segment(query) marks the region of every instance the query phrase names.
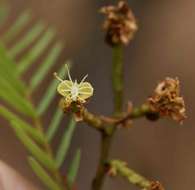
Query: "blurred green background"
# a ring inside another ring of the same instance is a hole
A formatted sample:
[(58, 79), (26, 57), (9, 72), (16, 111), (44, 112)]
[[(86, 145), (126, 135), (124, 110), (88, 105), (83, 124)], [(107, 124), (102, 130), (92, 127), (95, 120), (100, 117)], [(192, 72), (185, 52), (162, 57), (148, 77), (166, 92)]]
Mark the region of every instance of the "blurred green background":
[[(156, 123), (151, 123), (143, 119), (135, 122), (133, 128), (118, 131), (112, 149), (111, 154), (113, 158), (119, 158), (128, 162), (129, 166), (150, 179), (160, 180), (167, 189), (175, 190), (192, 189), (195, 185), (195, 133), (193, 112), (195, 108), (194, 94), (195, 68), (195, 13), (194, 9), (195, 5), (195, 0), (146, 0), (128, 0), (137, 18), (139, 29), (133, 42), (125, 49), (125, 100), (132, 100), (135, 106), (141, 104), (151, 93), (157, 82), (167, 76), (174, 77), (179, 77), (182, 87), (182, 93), (186, 102), (188, 117), (183, 126), (178, 126), (178, 124), (167, 120), (161, 120)], [(89, 74), (89, 80), (94, 86), (95, 90), (95, 94), (88, 104), (89, 109), (95, 113), (110, 114), (112, 110), (111, 71), (111, 50), (103, 41), (104, 35), (101, 31), (100, 27), (103, 17), (97, 12), (102, 5), (106, 5), (117, 1), (101, 0), (55, 0), (51, 1), (45, 0), (8, 0), (7, 2), (10, 6), (10, 15), (7, 22), (1, 30), (2, 33), (10, 26), (16, 17), (23, 11), (27, 9), (31, 9), (35, 20), (42, 19), (49, 25), (54, 26), (57, 31), (57, 37), (66, 44), (64, 50), (59, 62), (59, 66), (66, 58), (71, 58), (74, 63), (72, 74), (73, 78), (80, 78), (87, 73)], [(86, 190), (90, 189), (90, 183), (94, 175), (98, 159), (99, 143), (99, 134), (95, 131), (85, 125), (81, 124), (77, 128), (73, 141), (70, 156), (79, 145), (83, 151), (77, 187), (82, 190)], [(11, 130), (4, 121), (0, 121), (1, 125), (0, 132), (1, 136), (0, 147), (0, 159), (5, 161), (16, 169), (30, 180), (40, 186), (34, 175), (28, 166), (25, 159), (25, 152), (23, 147), (16, 138)], [(107, 178), (104, 188), (105, 190), (130, 189), (135, 190), (137, 189), (121, 179), (114, 180)], [(54, 110), (50, 107), (45, 122), (52, 115)], [(45, 87), (48, 83), (44, 81), (39, 93), (43, 93)], [(56, 145), (59, 138), (55, 138)], [(66, 124), (65, 120), (62, 127)], [(35, 95), (35, 99), (39, 96)], [(58, 100), (56, 97), (56, 104)]]

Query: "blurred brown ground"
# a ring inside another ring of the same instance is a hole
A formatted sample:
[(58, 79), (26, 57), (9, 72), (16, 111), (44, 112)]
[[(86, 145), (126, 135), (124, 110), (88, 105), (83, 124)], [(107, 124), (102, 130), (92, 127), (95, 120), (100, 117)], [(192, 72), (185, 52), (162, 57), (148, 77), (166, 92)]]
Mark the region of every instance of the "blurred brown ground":
[[(133, 128), (119, 131), (116, 135), (112, 150), (112, 157), (125, 160), (129, 163), (130, 167), (138, 171), (149, 178), (160, 180), (165, 186), (167, 190), (178, 190), (193, 189), (195, 185), (195, 126), (194, 128), (195, 119), (193, 112), (195, 108), (194, 94), (195, 68), (195, 10), (195, 0), (150, 0), (146, 1), (140, 0), (128, 0), (137, 18), (139, 26), (139, 30), (134, 41), (126, 50), (125, 77), (125, 83), (126, 87), (125, 96), (126, 101), (130, 99), (137, 105), (141, 104), (145, 99), (151, 93), (157, 82), (167, 76), (180, 78), (182, 86), (182, 93), (185, 99), (188, 112), (188, 118), (182, 127), (172, 121), (162, 120), (156, 123), (151, 123), (144, 120), (136, 121)], [(111, 51), (103, 42), (103, 35), (100, 30), (100, 25), (103, 18), (96, 12), (102, 5), (110, 3), (113, 1), (71, 0), (56, 0), (52, 1), (44, 0), (9, 0), (12, 10), (12, 19), (26, 8), (31, 8), (36, 17), (46, 20), (50, 25), (54, 25), (57, 29), (58, 33), (58, 37), (66, 42), (66, 46), (62, 59), (69, 57), (73, 59), (75, 66), (72, 71), (74, 77), (82, 77), (84, 73), (89, 73), (89, 79), (93, 84), (95, 88), (95, 95), (89, 104), (89, 108), (94, 112), (99, 113), (110, 114), (112, 110), (112, 92), (110, 86)], [(99, 138), (98, 133), (84, 125), (80, 125), (75, 133), (71, 150), (69, 157), (65, 164), (67, 166), (75, 150), (78, 146), (82, 148), (82, 155), (81, 168), (78, 179), (78, 189), (82, 190), (86, 190), (90, 189), (90, 183), (94, 174), (98, 158), (99, 144)], [(0, 147), (0, 158), (8, 163), (16, 169), (30, 180), (38, 184), (37, 180), (32, 173), (25, 160), (25, 151), (5, 122), (1, 122), (0, 132), (1, 136)], [(104, 188), (105, 190), (130, 189), (135, 190), (136, 188), (119, 179), (113, 180), (107, 179)], [(52, 115), (52, 108), (48, 113)], [(58, 141), (56, 137), (55, 144), (57, 145)]]

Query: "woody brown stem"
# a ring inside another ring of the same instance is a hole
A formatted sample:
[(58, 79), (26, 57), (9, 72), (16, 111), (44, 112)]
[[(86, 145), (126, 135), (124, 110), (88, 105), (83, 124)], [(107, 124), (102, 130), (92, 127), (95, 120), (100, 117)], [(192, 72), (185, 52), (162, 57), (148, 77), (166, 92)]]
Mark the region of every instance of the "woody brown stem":
[(112, 84), (113, 88), (114, 102), (114, 113), (115, 115), (120, 114), (121, 110), (122, 112), (123, 98), (123, 64), (122, 56), (123, 52), (122, 47), (121, 45), (116, 45), (118, 46), (113, 47), (113, 59), (112, 76)]
[(145, 104), (142, 105), (142, 106), (132, 109), (133, 110), (129, 113), (125, 113), (121, 116), (117, 117), (108, 117), (104, 116), (96, 115), (87, 110), (87, 108), (82, 108), (81, 113), (82, 118), (85, 123), (86, 123), (91, 127), (103, 133), (107, 133), (111, 135), (112, 133), (113, 128), (117, 128), (117, 126), (125, 124), (128, 120), (138, 119), (139, 118), (144, 117), (150, 114), (158, 114), (153, 112), (152, 112), (150, 108)]
[(129, 119), (130, 120), (138, 118), (145, 116), (148, 116), (146, 115), (151, 114), (155, 112), (152, 112), (150, 108), (145, 104), (144, 104), (140, 107), (134, 108), (131, 112), (126, 114), (126, 115), (119, 118), (115, 123), (116, 126), (122, 124), (126, 123)]
[(91, 126), (97, 130), (102, 131), (104, 130), (104, 126), (105, 124), (103, 120), (102, 121), (101, 117), (94, 114), (90, 112), (85, 108), (83, 108), (81, 112), (82, 117), (85, 123), (86, 123), (90, 126)]
[[(123, 98), (123, 70), (122, 51), (122, 46), (118, 45), (114, 47), (113, 48), (113, 59), (112, 78), (113, 87), (114, 101), (114, 116), (119, 115), (122, 110)], [(102, 134), (100, 152), (100, 156), (98, 166), (95, 177), (92, 184), (92, 190), (100, 190), (102, 187), (105, 179), (105, 175), (104, 164), (108, 159), (109, 155), (109, 152), (111, 148), (111, 144), (114, 133), (116, 129), (113, 125), (111, 128), (110, 133), (104, 133)]]
[(108, 159), (109, 153), (110, 148), (112, 139), (111, 136), (107, 135), (104, 133), (102, 133), (101, 136), (101, 140), (100, 155), (98, 167), (96, 173), (96, 175), (92, 183), (92, 190), (100, 190), (103, 184), (105, 176), (106, 172), (105, 174), (105, 161)]

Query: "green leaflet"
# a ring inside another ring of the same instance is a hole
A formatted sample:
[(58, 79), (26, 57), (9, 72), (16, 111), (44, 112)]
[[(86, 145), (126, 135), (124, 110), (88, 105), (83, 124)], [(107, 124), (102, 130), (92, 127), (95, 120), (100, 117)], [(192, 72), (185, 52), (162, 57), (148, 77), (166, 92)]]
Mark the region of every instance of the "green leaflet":
[(1, 105), (0, 106), (0, 115), (2, 115), (5, 119), (9, 121), (13, 120), (17, 122), (23, 130), (24, 131), (33, 139), (40, 144), (44, 144), (46, 139), (44, 137), (38, 130), (24, 121), (25, 120), (20, 119), (20, 117), (7, 109), (7, 108)]
[(19, 62), (18, 70), (20, 74), (24, 73), (31, 65), (44, 51), (52, 40), (54, 36), (55, 32), (50, 27), (39, 40), (30, 51), (26, 53), (26, 54)]
[(4, 65), (1, 64), (2, 62), (0, 59), (0, 68), (1, 66), (0, 73), (0, 81), (1, 81), (0, 83), (2, 83), (2, 80), (7, 81), (5, 82), (10, 84), (9, 85), (13, 86), (18, 93), (23, 96), (25, 95), (25, 90), (26, 90), (24, 85), (18, 80), (13, 77), (10, 77), (7, 73), (4, 68)]
[(18, 121), (16, 118), (16, 122), (20, 125), (21, 129), (27, 133), (32, 139), (41, 145), (45, 145), (46, 140), (44, 135), (37, 130), (37, 128), (35, 128), (32, 126), (24, 122)]
[[(57, 86), (58, 83), (60, 83), (56, 80), (53, 80), (49, 86), (47, 90), (43, 96), (43, 97), (39, 104), (37, 111), (39, 115), (41, 115), (46, 111), (50, 104), (57, 92), (56, 90)], [(67, 72), (64, 68), (64, 64), (60, 69), (58, 73), (59, 73), (59, 74), (62, 78), (66, 78), (67, 74)], [(67, 63), (70, 67), (70, 61), (66, 61), (66, 65)]]
[(46, 134), (48, 141), (51, 141), (55, 135), (57, 130), (60, 126), (60, 123), (63, 117), (63, 115), (64, 115), (62, 110), (59, 109), (61, 108), (57, 108), (57, 109), (53, 117), (52, 116), (51, 122), (49, 126)]
[(81, 156), (81, 151), (79, 150), (78, 149), (72, 161), (68, 170), (67, 177), (68, 188), (71, 190), (72, 189), (77, 175), (79, 168)]
[(21, 94), (25, 94), (24, 93), (26, 89), (25, 86), (23, 82), (19, 80), (19, 72), (18, 74), (16, 65), (7, 53), (5, 48), (0, 42), (0, 73), (0, 77), (1, 77), (7, 80), (10, 84), (14, 85), (14, 86)]
[(15, 79), (19, 76), (17, 71), (17, 67), (16, 65), (11, 58), (7, 52), (7, 51), (4, 45), (0, 42), (0, 58), (2, 66), (4, 66), (4, 68), (7, 73), (8, 74), (13, 76), (14, 78), (15, 76)]
[(43, 63), (41, 65), (37, 72), (35, 73), (30, 82), (30, 88), (32, 92), (42, 81), (48, 72), (51, 67), (55, 64), (58, 57), (62, 49), (62, 44), (58, 42), (51, 48), (51, 49)]
[(44, 25), (43, 22), (39, 22), (33, 26), (31, 26), (31, 28), (24, 37), (17, 42), (9, 51), (10, 55), (13, 57), (15, 57), (29, 46), (41, 33), (44, 29)]
[(56, 169), (57, 168), (55, 163), (54, 160), (51, 159), (51, 156), (38, 147), (38, 145), (25, 133), (17, 122), (18, 121), (13, 120), (12, 119), (11, 124), (14, 129), (16, 134), (20, 140), (31, 154), (46, 168), (52, 171), (55, 171)]
[(21, 96), (16, 90), (15, 88), (8, 83), (5, 79), (1, 78), (0, 79), (1, 83), (0, 84), (0, 89), (1, 87), (0, 93), (0, 97), (5, 101), (12, 106), (17, 110), (21, 112), (26, 115), (33, 117), (36, 115), (36, 114), (32, 106), (26, 98)]
[(29, 21), (30, 19), (30, 15), (31, 15), (29, 11), (28, 10), (26, 11), (17, 18), (15, 22), (8, 31), (4, 34), (3, 39), (6, 42), (11, 40), (18, 35), (18, 34), (24, 27)]
[(73, 117), (70, 121), (68, 126), (64, 133), (63, 138), (62, 136), (62, 140), (57, 151), (56, 158), (56, 163), (58, 167), (62, 167), (61, 166), (63, 163), (69, 148), (73, 134), (73, 133), (75, 129), (76, 123)]
[(8, 15), (9, 9), (8, 5), (6, 3), (2, 2), (0, 4), (0, 25), (2, 25), (6, 19)]
[(51, 178), (53, 177), (49, 176), (47, 171), (45, 171), (45, 170), (33, 157), (29, 157), (28, 160), (30, 165), (34, 172), (43, 183), (51, 190), (64, 190)]

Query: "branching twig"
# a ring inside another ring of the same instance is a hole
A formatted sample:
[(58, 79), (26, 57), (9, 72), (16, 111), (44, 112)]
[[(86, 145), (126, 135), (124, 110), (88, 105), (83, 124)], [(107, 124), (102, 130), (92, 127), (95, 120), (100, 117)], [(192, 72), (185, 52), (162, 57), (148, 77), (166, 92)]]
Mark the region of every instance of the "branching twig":
[(80, 110), (80, 114), (82, 118), (82, 120), (86, 123), (91, 127), (103, 133), (106, 133), (107, 135), (111, 135), (112, 133), (113, 128), (118, 128), (116, 127), (120, 125), (124, 126), (123, 125), (130, 120), (131, 120), (146, 116), (150, 114), (158, 114), (153, 112), (152, 112), (149, 107), (145, 104), (144, 104), (140, 107), (134, 108), (129, 112), (121, 114), (121, 116), (116, 117), (114, 116), (110, 117), (98, 115), (96, 115), (92, 113), (84, 107)]
[(141, 175), (137, 173), (133, 170), (129, 168), (128, 169), (127, 163), (119, 160), (113, 160), (109, 162), (108, 165), (109, 168), (108, 173), (109, 174), (114, 177), (118, 175), (119, 176), (121, 176), (128, 180), (129, 182), (137, 186), (142, 189), (149, 189), (150, 185), (151, 182)]
[(160, 182), (156, 181), (151, 181), (147, 179), (133, 170), (129, 168), (128, 169), (127, 163), (119, 160), (113, 160), (107, 163), (108, 169), (108, 174), (114, 177), (118, 175), (119, 176), (121, 176), (128, 180), (130, 183), (135, 185), (140, 188), (144, 190), (164, 190), (164, 188), (161, 184)]

